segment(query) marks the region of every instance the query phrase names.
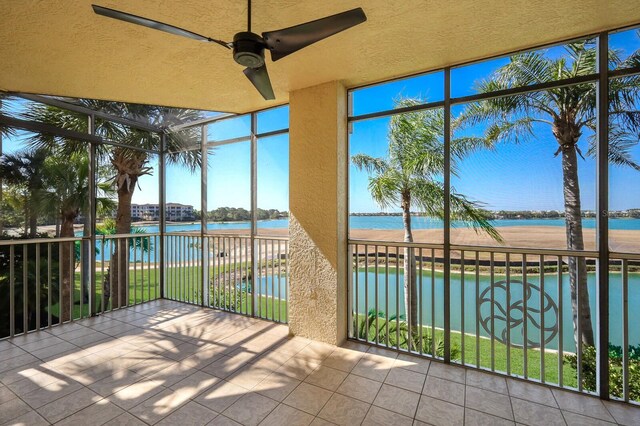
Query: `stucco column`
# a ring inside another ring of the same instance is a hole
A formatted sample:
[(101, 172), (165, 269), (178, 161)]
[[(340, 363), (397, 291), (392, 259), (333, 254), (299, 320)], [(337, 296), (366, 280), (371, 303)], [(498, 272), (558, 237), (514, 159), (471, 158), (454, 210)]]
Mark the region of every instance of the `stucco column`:
[(332, 82), (295, 91), (290, 94), (290, 184), (289, 311), (289, 326), (293, 334), (332, 344), (340, 344), (345, 340), (347, 331), (346, 314), (347, 263), (346, 250), (347, 226), (347, 172), (348, 158), (346, 118), (346, 90), (340, 82)]

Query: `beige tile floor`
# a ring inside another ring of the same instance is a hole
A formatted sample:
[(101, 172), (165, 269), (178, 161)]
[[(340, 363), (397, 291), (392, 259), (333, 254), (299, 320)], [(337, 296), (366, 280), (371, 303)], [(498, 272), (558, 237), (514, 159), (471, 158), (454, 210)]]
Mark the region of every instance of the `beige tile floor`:
[(289, 338), (287, 326), (167, 301), (156, 301), (147, 304), (0, 342), (0, 424), (21, 425), (59, 424), (66, 425), (287, 425), (361, 424), (374, 425), (493, 425), (512, 424), (575, 425), (640, 424), (640, 409), (619, 403), (603, 403), (598, 399), (417, 358), (353, 343), (335, 347), (297, 337)]

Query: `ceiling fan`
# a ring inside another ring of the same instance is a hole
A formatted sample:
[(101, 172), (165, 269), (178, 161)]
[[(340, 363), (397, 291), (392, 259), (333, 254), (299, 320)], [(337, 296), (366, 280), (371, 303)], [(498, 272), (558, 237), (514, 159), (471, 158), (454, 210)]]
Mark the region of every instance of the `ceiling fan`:
[(323, 18), (275, 31), (263, 32), (261, 36), (251, 31), (251, 0), (248, 0), (248, 30), (234, 35), (233, 42), (228, 42), (204, 36), (175, 26), (132, 14), (96, 5), (91, 5), (95, 13), (107, 17), (159, 30), (200, 41), (215, 43), (233, 51), (233, 58), (237, 63), (246, 67), (243, 72), (255, 87), (266, 100), (271, 100), (275, 98), (265, 63), (264, 50), (269, 49), (272, 61), (276, 61), (314, 43), (366, 21), (366, 16), (361, 8), (357, 8)]

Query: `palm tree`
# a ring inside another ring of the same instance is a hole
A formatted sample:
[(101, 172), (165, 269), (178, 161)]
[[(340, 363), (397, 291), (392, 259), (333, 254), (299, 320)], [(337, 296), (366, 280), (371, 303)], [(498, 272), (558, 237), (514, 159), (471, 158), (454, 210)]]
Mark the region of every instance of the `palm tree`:
[[(0, 125), (0, 156), (3, 155), (3, 138), (12, 136), (16, 133), (12, 128)], [(0, 208), (2, 208), (4, 201), (3, 186), (2, 177), (0, 177)], [(4, 95), (0, 94), (0, 114), (4, 113), (3, 112), (3, 99)], [(4, 234), (4, 222), (0, 217), (0, 235)]]
[[(86, 152), (76, 152), (69, 155), (62, 156), (55, 152), (46, 159), (43, 171), (44, 179), (47, 190), (46, 201), (49, 206), (56, 206), (56, 210), (61, 222), (60, 232), (59, 236), (63, 238), (74, 237), (74, 224), (82, 213), (87, 213), (89, 206), (89, 159)], [(67, 306), (74, 282), (74, 262), (76, 258), (75, 243), (68, 244), (62, 244), (61, 251), (62, 258), (61, 273), (63, 278), (62, 289), (63, 299), (60, 304), (61, 321), (68, 321), (71, 307)], [(96, 200), (97, 208), (113, 208), (115, 204), (113, 199), (108, 196), (113, 192), (110, 186), (103, 183), (98, 183), (99, 196)], [(81, 283), (84, 287), (85, 303), (88, 299), (88, 281)]]
[[(586, 148), (580, 148), (584, 130), (595, 131), (597, 126), (596, 107), (596, 85), (589, 83), (581, 84), (487, 100), (469, 104), (456, 121), (455, 125), (461, 128), (476, 125), (487, 125), (482, 138), (489, 147), (503, 142), (520, 143), (534, 138), (534, 125), (547, 125), (559, 146), (554, 156), (561, 155), (567, 248), (571, 250), (584, 250), (581, 211), (580, 189), (578, 175), (578, 156), (584, 152), (593, 157), (596, 153), (596, 134), (586, 139)], [(478, 92), (483, 93), (587, 75), (595, 72), (598, 59), (594, 41), (583, 41), (565, 45), (566, 57), (550, 58), (543, 52), (532, 52), (511, 56), (509, 63), (499, 68), (491, 76), (477, 83)], [(638, 132), (640, 128), (640, 113), (636, 104), (640, 91), (640, 76), (610, 79), (610, 103), (609, 158), (610, 164), (628, 166), (640, 171), (640, 167), (630, 157), (629, 149), (638, 142)], [(585, 258), (569, 257), (570, 288), (575, 340), (577, 345), (579, 338), (585, 345), (594, 346), (594, 341), (587, 283), (586, 262)], [(640, 65), (640, 52), (636, 52), (624, 61), (620, 59), (617, 51), (609, 51), (609, 66), (624, 67)]]
[(42, 169), (47, 156), (46, 150), (38, 149), (34, 149), (10, 154), (6, 154), (0, 157), (0, 178), (8, 184), (19, 187), (24, 199), (23, 207), (24, 209), (24, 237), (36, 238), (37, 233), (37, 223), (40, 213), (44, 207), (43, 203), (44, 187), (43, 174)]
[[(430, 217), (444, 219), (444, 211), (445, 189), (441, 179), (444, 172), (444, 145), (443, 141), (444, 115), (442, 108), (408, 113), (393, 116), (390, 123), (388, 135), (388, 154), (386, 158), (376, 158), (363, 154), (357, 154), (352, 157), (353, 164), (360, 170), (366, 170), (369, 174), (369, 190), (373, 199), (384, 209), (400, 206), (402, 212), (404, 231), (404, 242), (413, 243), (411, 220), (411, 209), (416, 209)], [(484, 231), (496, 240), (501, 241), (500, 235), (491, 224), (485, 211), (480, 208), (480, 204), (458, 193), (452, 188), (450, 197), (451, 219), (467, 221), (477, 232)], [(416, 260), (413, 248), (404, 248), (404, 280), (405, 310), (413, 332), (418, 331), (416, 268)], [(451, 141), (452, 164), (474, 149), (478, 148), (478, 140), (473, 138), (464, 138)], [(400, 99), (395, 102), (395, 109), (425, 103), (419, 99)], [(455, 165), (451, 172), (455, 173)]]
[[(149, 165), (150, 158), (149, 153), (139, 149), (160, 150), (160, 134), (141, 130), (104, 120), (97, 119), (95, 133), (107, 140), (112, 140), (131, 147), (99, 145), (98, 153), (101, 163), (110, 165), (112, 172), (111, 181), (117, 193), (118, 205), (116, 213), (116, 233), (121, 234), (131, 233), (131, 201), (140, 176), (152, 174), (152, 169)], [(160, 128), (192, 121), (201, 117), (199, 111), (164, 107), (80, 99), (77, 103), (90, 109), (124, 117)], [(113, 248), (110, 265), (106, 284), (111, 286), (112, 308), (116, 308), (127, 304), (128, 296), (126, 286), (129, 269), (129, 249), (127, 239), (119, 239)], [(165, 157), (168, 163), (181, 164), (195, 170), (201, 165), (200, 150), (184, 151), (186, 147), (193, 146), (200, 136), (199, 129), (192, 129), (178, 133), (167, 133), (165, 148), (169, 151)], [(86, 116), (54, 107), (35, 104), (24, 114), (27, 118), (78, 132), (88, 132), (88, 121)], [(61, 144), (65, 152), (86, 152), (86, 144), (37, 133), (31, 140), (31, 145), (50, 147)], [(124, 285), (124, 292), (119, 290)]]

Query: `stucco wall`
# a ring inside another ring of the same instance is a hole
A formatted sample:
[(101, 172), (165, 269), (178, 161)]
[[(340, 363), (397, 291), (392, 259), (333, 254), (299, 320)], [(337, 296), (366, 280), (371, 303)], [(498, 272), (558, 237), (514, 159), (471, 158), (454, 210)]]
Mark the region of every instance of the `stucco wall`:
[(290, 100), (290, 256), (289, 260), (290, 270), (289, 318), (290, 330), (294, 334), (333, 344), (340, 344), (346, 337), (346, 259), (347, 211), (346, 178), (348, 155), (346, 139), (346, 91), (343, 85), (337, 82), (331, 82), (290, 93)]

